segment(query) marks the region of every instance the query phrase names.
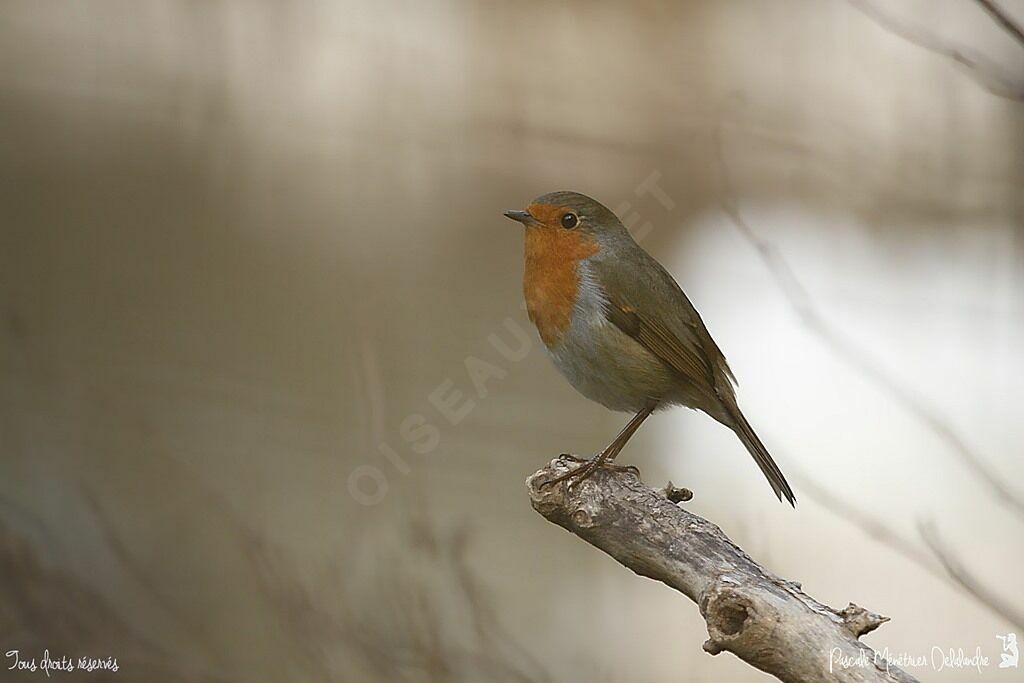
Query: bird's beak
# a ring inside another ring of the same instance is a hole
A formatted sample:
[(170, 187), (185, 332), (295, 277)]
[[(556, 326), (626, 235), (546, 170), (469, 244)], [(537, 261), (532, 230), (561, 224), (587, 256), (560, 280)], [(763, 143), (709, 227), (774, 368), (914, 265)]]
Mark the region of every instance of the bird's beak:
[(525, 225), (535, 224), (537, 221), (529, 212), (520, 210), (509, 210), (504, 212), (504, 215), (509, 218)]

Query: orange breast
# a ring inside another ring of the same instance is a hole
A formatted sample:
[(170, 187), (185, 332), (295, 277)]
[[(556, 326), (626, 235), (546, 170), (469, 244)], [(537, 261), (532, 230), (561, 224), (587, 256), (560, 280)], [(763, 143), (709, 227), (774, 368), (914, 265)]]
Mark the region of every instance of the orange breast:
[(570, 324), (579, 287), (577, 263), (598, 252), (598, 244), (581, 232), (545, 226), (531, 226), (525, 230), (525, 256), (524, 295), (530, 319), (537, 327), (543, 342), (550, 348), (557, 343)]

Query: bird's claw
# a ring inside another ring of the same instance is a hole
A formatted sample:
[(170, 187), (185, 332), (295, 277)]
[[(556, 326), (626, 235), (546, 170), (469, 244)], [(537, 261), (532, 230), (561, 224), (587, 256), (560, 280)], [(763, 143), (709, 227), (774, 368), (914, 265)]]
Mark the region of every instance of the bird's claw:
[(542, 484), (541, 488), (545, 488), (569, 479), (566, 490), (571, 490), (574, 486), (592, 475), (599, 467), (616, 472), (625, 472), (630, 473), (639, 478), (641, 473), (635, 465), (619, 465), (596, 457), (591, 459), (582, 459), (569, 454), (561, 454), (558, 458), (580, 463), (580, 465), (557, 477), (548, 480)]

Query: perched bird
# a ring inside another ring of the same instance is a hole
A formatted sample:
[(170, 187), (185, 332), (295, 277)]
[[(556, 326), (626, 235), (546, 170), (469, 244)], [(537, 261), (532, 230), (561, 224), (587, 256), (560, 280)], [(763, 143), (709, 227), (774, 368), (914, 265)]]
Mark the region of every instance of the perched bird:
[(795, 505), (795, 493), (739, 408), (734, 391), (735, 377), (698, 313), (671, 275), (636, 243), (616, 215), (594, 199), (575, 192), (559, 191), (536, 198), (525, 210), (509, 210), (504, 215), (525, 225), (525, 255), (524, 292), (528, 313), (558, 369), (580, 393), (612, 410), (636, 413), (613, 441), (594, 457), (551, 482), (585, 479), (601, 466), (624, 469), (611, 463), (646, 418), (657, 409), (677, 404), (702, 411), (734, 431), (766, 477), (777, 497)]

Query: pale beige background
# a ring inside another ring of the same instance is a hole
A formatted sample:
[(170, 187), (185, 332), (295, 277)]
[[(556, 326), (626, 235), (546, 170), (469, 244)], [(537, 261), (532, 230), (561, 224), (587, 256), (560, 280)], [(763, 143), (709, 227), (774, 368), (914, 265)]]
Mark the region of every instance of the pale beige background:
[[(829, 329), (955, 432), (1018, 497), (1024, 468), (1024, 103), (994, 95), (968, 71), (891, 33), (843, 0), (699, 2), (231, 2), (8, 0), (0, 5), (0, 449), (0, 649), (120, 657), (115, 680), (346, 681), (767, 681), (728, 654), (713, 659), (699, 649), (706, 632), (694, 606), (666, 588), (632, 574), (531, 512), (522, 485), (527, 475), (560, 451), (593, 452), (626, 420), (578, 397), (554, 371), (535, 338), (524, 359), (507, 361), (487, 340), (493, 333), (514, 344), (505, 321), (528, 330), (521, 304), (521, 235), (500, 213), (554, 188), (583, 190), (616, 208), (628, 201), (646, 247), (673, 272), (698, 306), (740, 378), (740, 401), (798, 490), (797, 511), (780, 506), (734, 438), (702, 415), (677, 410), (653, 418), (622, 456), (658, 484), (670, 478), (697, 490), (691, 509), (714, 520), (760, 560), (834, 606), (853, 600), (894, 619), (866, 641), (897, 653), (979, 647), (995, 661), (986, 671), (913, 669), (925, 681), (1020, 680), (1016, 671), (997, 671), (998, 635), (1013, 627), (976, 601), (830, 511), (809, 483), (855, 504), (922, 551), (917, 522), (934, 519), (944, 540), (1006, 604), (1024, 610), (1020, 574), (1024, 520), (970, 472), (945, 439), (800, 320), (763, 260), (722, 209), (727, 183), (748, 224), (790, 263)], [(985, 55), (1005, 82), (1024, 82), (1024, 50), (968, 0), (883, 3), (900, 20)], [(372, 468), (387, 486), (374, 505), (362, 505), (350, 491), (359, 467)], [(440, 386), (475, 401), (456, 426), (428, 398)], [(479, 398), (465, 366), (470, 356), (501, 369)], [(635, 189), (654, 173), (672, 205)], [(1022, 21), (1024, 2), (1003, 2)]]

